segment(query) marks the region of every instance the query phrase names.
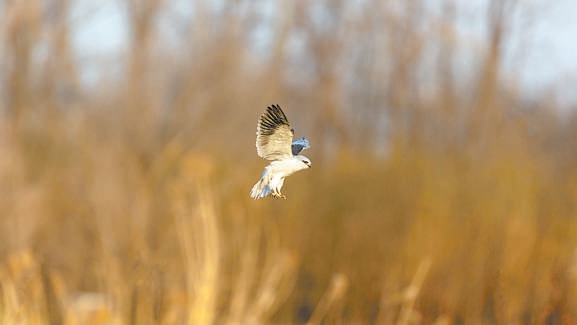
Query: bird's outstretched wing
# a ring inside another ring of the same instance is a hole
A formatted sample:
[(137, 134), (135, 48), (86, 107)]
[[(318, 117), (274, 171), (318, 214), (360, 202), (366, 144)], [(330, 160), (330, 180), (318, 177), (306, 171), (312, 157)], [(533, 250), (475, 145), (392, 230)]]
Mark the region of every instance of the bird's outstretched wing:
[(285, 115), (280, 106), (276, 105), (268, 106), (265, 113), (261, 115), (257, 127), (257, 137), (256, 142), (257, 152), (259, 156), (268, 160), (277, 160), (288, 159), (292, 156), (291, 141), (292, 143), (293, 132)]
[(295, 156), (299, 154), (302, 150), (310, 148), (309, 143), (307, 139), (303, 137), (292, 142), (292, 146), (291, 144), (292, 150), (292, 154)]

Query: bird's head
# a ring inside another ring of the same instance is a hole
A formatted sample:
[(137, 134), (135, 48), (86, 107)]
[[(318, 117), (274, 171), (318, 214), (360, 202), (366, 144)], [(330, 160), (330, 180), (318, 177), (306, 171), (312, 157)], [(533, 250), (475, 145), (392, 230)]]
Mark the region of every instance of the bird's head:
[(312, 167), (312, 163), (311, 162), (307, 157), (301, 156), (299, 157), (301, 162), (307, 167), (305, 168), (310, 168)]

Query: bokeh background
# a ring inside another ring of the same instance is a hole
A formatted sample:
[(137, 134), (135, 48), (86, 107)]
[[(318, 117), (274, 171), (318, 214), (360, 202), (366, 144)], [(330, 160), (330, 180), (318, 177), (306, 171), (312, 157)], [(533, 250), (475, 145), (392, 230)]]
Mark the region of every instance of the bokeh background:
[[(0, 324), (576, 324), (577, 318), (577, 115), (574, 91), (576, 71), (559, 67), (558, 55), (535, 57), (532, 51), (540, 45), (536, 30), (553, 17), (554, 3), (519, 0), (454, 1), (450, 0), (266, 1), (209, 1), (147, 0), (122, 1), (14, 0), (0, 3)], [(269, 104), (281, 104), (298, 136), (307, 136), (313, 147), (305, 152), (314, 167), (289, 177), (283, 190), (289, 200), (250, 200), (249, 192), (266, 163), (255, 154), (256, 120)], [(98, 51), (115, 47), (114, 56)]]

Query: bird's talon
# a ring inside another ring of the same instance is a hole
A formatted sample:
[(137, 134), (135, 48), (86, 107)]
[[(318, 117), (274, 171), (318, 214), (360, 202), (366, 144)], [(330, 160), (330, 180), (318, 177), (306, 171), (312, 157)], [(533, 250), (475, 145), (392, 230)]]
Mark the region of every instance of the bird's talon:
[(279, 191), (273, 191), (271, 194), (272, 197), (276, 199), (285, 199), (286, 201), (286, 196)]

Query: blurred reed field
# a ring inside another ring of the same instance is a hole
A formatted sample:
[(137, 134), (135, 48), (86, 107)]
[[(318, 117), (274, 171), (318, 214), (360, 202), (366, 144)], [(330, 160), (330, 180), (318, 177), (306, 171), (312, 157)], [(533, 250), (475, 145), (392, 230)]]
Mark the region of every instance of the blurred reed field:
[[(120, 53), (112, 59), (75, 47), (74, 35), (90, 17), (79, 2), (21, 0), (0, 3), (0, 324), (573, 324), (577, 322), (577, 111), (561, 111), (552, 94), (528, 101), (517, 89), (515, 76), (504, 75), (503, 52), (522, 1), (487, 1), (487, 8), (475, 13), (487, 30), (487, 40), (473, 44), (458, 35), (459, 3), (444, 1), (439, 15), (430, 14), (425, 1), (278, 1), (270, 3), (248, 1), (194, 2), (147, 0), (107, 3), (122, 11), (129, 33)], [(269, 104), (281, 104), (298, 135), (310, 138), (312, 148), (305, 153), (313, 162), (313, 169), (293, 175), (285, 184), (286, 201), (250, 199), (249, 192), (266, 163), (256, 156), (255, 135), (257, 118)], [(465, 67), (458, 65), (463, 47), (476, 53)]]

